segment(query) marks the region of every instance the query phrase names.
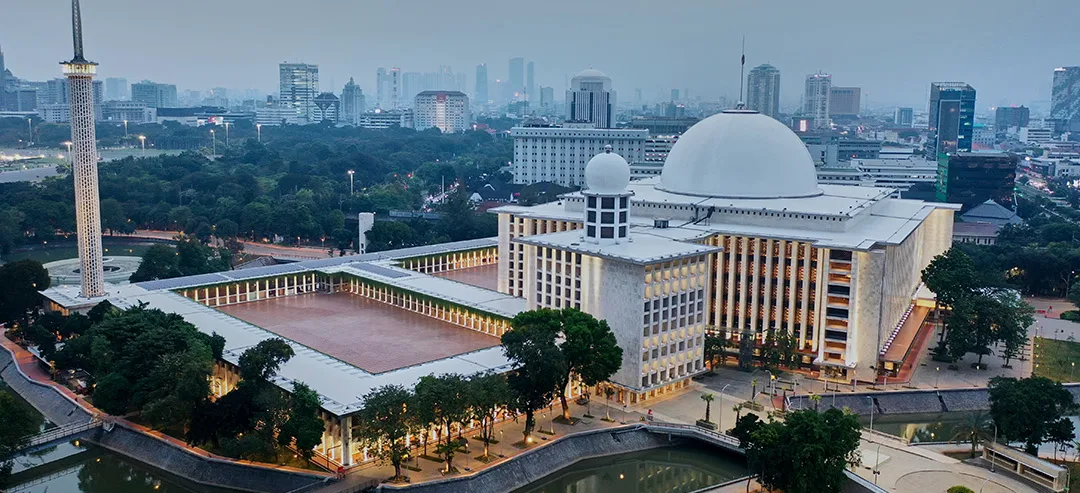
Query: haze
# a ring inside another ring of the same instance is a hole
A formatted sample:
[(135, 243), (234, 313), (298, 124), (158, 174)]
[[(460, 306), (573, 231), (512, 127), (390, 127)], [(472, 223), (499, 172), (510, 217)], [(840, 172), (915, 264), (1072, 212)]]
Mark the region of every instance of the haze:
[[(1052, 68), (1080, 64), (1080, 35), (1076, 30), (1080, 2), (1073, 0), (1002, 1), (988, 0), (880, 2), (875, 1), (553, 0), (542, 2), (441, 1), (267, 0), (84, 0), (83, 7), (87, 56), (100, 64), (100, 76), (173, 83), (182, 89), (256, 88), (269, 93), (277, 90), (279, 61), (301, 61), (319, 64), (322, 89), (338, 92), (351, 76), (371, 95), (377, 66), (400, 67), (405, 71), (433, 71), (441, 64), (467, 74), (470, 93), (477, 63), (488, 63), (490, 79), (507, 78), (507, 59), (518, 55), (536, 63), (537, 84), (563, 90), (570, 75), (592, 66), (608, 73), (625, 99), (640, 87), (646, 99), (660, 99), (672, 88), (689, 89), (693, 98), (738, 97), (740, 38), (746, 34), (747, 69), (767, 61), (782, 70), (782, 103), (798, 104), (805, 75), (820, 70), (833, 74), (833, 85), (862, 87), (869, 107), (901, 104), (924, 108), (931, 80), (961, 80), (978, 89), (980, 111), (992, 105), (1037, 103), (1049, 99)], [(0, 42), (9, 69), (22, 78), (42, 80), (60, 76), (58, 62), (71, 56), (68, 0), (0, 0)]]

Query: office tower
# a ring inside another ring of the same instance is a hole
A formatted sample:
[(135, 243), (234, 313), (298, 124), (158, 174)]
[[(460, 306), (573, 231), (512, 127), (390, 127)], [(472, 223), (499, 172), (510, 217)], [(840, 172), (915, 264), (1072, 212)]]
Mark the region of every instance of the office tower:
[(936, 190), (936, 199), (941, 202), (961, 204), (963, 212), (988, 200), (992, 200), (1011, 209), (1014, 204), (1014, 188), (1019, 159), (1017, 155), (1009, 152), (995, 152), (983, 151), (975, 152), (951, 151), (951, 154), (939, 154)]
[(817, 129), (825, 129), (829, 128), (830, 101), (831, 89), (831, 75), (818, 72), (819, 73), (806, 76), (804, 103), (804, 115), (812, 120), (813, 127)]
[(341, 98), (341, 112), (339, 122), (351, 125), (359, 125), (360, 117), (365, 111), (365, 101), (363, 93), (361, 89), (355, 82), (353, 78), (350, 78), (349, 82), (344, 86)]
[(776, 119), (779, 111), (780, 81), (780, 71), (769, 64), (762, 64), (750, 70), (747, 79), (747, 91), (745, 101), (748, 109), (756, 111)]
[(3, 51), (0, 47), (0, 111), (7, 109), (7, 98), (8, 100), (7, 91), (6, 70)]
[(671, 89), (670, 92), (670, 100), (671, 102), (675, 102), (680, 101), (680, 93), (679, 89)]
[(71, 157), (75, 190), (77, 239), (81, 273), (81, 296), (87, 298), (98, 297), (106, 295), (104, 284), (98, 179), (94, 99), (92, 82), (96, 71), (96, 63), (88, 61), (83, 57), (82, 28), (79, 0), (72, 0), (72, 16), (74, 55), (70, 61), (62, 63), (63, 71), (69, 82), (71, 107), (71, 140), (73, 144)]
[(172, 108), (178, 106), (177, 99), (177, 90), (175, 85), (169, 84), (162, 84), (144, 80), (144, 81), (131, 84), (131, 97), (132, 101), (142, 102), (149, 107), (158, 108)]
[(571, 80), (571, 86), (566, 95), (566, 120), (577, 123), (589, 123), (595, 128), (613, 128), (614, 120), (614, 110), (616, 103), (616, 94), (611, 87), (611, 80), (606, 74), (594, 69), (587, 69), (574, 76)]
[(395, 67), (388, 70), (381, 67), (377, 69), (377, 106), (382, 109), (387, 110), (398, 109), (401, 105), (400, 95), (402, 92), (402, 87), (401, 72), (399, 68)]
[(282, 104), (293, 106), (298, 109), (302, 119), (312, 122), (316, 108), (314, 100), (319, 90), (319, 74), (317, 65), (301, 63), (280, 63), (279, 68), (280, 78), (279, 99)]
[(320, 94), (313, 99), (314, 108), (310, 122), (315, 123), (329, 122), (335, 124), (339, 121), (340, 107), (340, 99), (332, 93), (326, 92)]
[(509, 64), (508, 87), (509, 93), (506, 98), (511, 101), (521, 99), (525, 90), (524, 71), (524, 59), (520, 57), (510, 58)]
[(465, 131), (471, 126), (471, 116), (468, 96), (461, 91), (423, 91), (414, 98), (414, 126), (417, 131), (434, 127), (439, 129), (444, 133), (453, 133)]
[(913, 108), (905, 107), (899, 107), (895, 109), (894, 120), (895, 125), (899, 127), (910, 128), (913, 126)]
[(1072, 66), (1070, 67), (1059, 67), (1054, 70), (1051, 105), (1051, 117), (1054, 121), (1055, 129), (1058, 133), (1066, 131), (1080, 132), (1080, 66)]
[(831, 87), (830, 92), (829, 113), (831, 117), (855, 117), (859, 115), (861, 103), (861, 88), (857, 87)]
[(960, 151), (972, 151), (972, 145), (976, 92), (970, 85), (960, 82), (936, 82), (931, 84), (929, 111), (928, 136), (926, 147), (929, 156), (933, 159), (940, 155)]
[(640, 88), (635, 88), (635, 100), (634, 100), (636, 105), (640, 105), (641, 104), (643, 100), (642, 89)]
[(129, 86), (126, 78), (121, 78), (111, 77), (105, 79), (105, 98), (112, 101), (129, 99)]
[(483, 63), (476, 66), (475, 86), (475, 90), (474, 94), (476, 103), (481, 106), (485, 105), (489, 102), (488, 81), (488, 76), (486, 63)]
[(554, 91), (553, 87), (539, 87), (539, 107), (543, 109), (548, 109), (554, 106)]
[(538, 98), (537, 90), (535, 84), (534, 62), (530, 61), (527, 65), (526, 86), (525, 92), (526, 98), (530, 101), (536, 101)]
[(1014, 127), (1019, 128), (1029, 126), (1030, 116), (1029, 108), (1022, 106), (1004, 106), (998, 107), (995, 111), (995, 117), (994, 132), (999, 135), (1006, 133), (1009, 129)]

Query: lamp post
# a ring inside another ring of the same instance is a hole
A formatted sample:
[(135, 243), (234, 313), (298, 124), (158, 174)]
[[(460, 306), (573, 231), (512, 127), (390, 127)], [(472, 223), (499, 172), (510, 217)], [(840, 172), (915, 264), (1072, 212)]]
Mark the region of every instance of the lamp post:
[[(995, 469), (996, 461), (996, 455), (995, 457), (996, 452), (988, 455), (990, 455), (991, 465), (990, 471), (993, 473)], [(996, 423), (993, 423), (994, 429), (993, 443), (996, 447), (996, 439), (998, 432), (998, 427)]]
[(880, 449), (882, 444), (879, 442), (876, 453), (874, 470), (873, 468), (872, 472), (874, 479), (874, 484), (877, 484), (878, 477), (880, 473), (879, 467), (880, 463)]
[(1070, 382), (1074, 381), (1073, 379), (1073, 375), (1075, 368), (1076, 365), (1075, 362), (1072, 362), (1071, 364), (1070, 375)]
[(212, 137), (212, 157), (216, 155), (216, 137), (215, 130), (211, 128), (210, 132)]
[(144, 135), (139, 135), (139, 139), (141, 144), (142, 151), (141, 152), (141, 156), (145, 158), (145, 144), (146, 136)]
[(935, 386), (933, 387), (937, 388), (939, 387), (940, 377), (940, 367), (938, 366), (934, 368), (936, 373)]
[(873, 442), (873, 425), (874, 411), (875, 405), (872, 397), (868, 396), (866, 397), (870, 402), (870, 411), (871, 409), (870, 418), (870, 441)]
[(73, 142), (69, 141), (67, 141), (63, 143), (67, 148), (68, 158), (69, 164), (73, 162), (71, 153), (71, 149), (73, 144)]
[(226, 146), (228, 149), (229, 145), (229, 128), (231, 124), (230, 122), (225, 122), (224, 124), (226, 136)]
[(125, 138), (128, 137), (128, 120), (123, 120), (124, 127), (125, 131)]
[(261, 130), (262, 124), (256, 124), (257, 134), (257, 138), (259, 143), (261, 143)]
[(727, 384), (721, 389), (720, 393), (719, 412), (717, 423), (722, 433), (723, 428), (722, 423), (722, 417), (724, 405), (723, 402), (724, 392), (729, 385), (731, 384)]
[(28, 126), (28, 133), (29, 135), (27, 147), (29, 148), (33, 141), (33, 137), (32, 118), (27, 118)]
[(354, 195), (354, 177), (355, 171), (351, 169), (347, 171), (350, 181), (350, 196)]

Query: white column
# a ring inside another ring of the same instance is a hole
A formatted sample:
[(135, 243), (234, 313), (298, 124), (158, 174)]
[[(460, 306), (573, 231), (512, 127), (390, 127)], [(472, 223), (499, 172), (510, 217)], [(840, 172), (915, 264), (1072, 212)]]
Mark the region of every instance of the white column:
[(341, 462), (343, 466), (348, 467), (354, 464), (351, 447), (351, 433), (352, 425), (351, 416), (347, 416), (341, 419), (342, 426), (341, 439), (343, 453)]

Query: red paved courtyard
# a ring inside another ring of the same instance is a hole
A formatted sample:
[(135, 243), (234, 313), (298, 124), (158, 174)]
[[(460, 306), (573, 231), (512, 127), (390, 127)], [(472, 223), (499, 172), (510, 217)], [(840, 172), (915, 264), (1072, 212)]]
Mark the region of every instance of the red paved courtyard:
[(479, 287), (495, 291), (498, 289), (498, 264), (489, 265), (437, 273), (432, 275)]
[(498, 338), (359, 296), (343, 293), (331, 294), (306, 294), (220, 307), (216, 308), (232, 316), (258, 326), (372, 373), (379, 373), (498, 345)]

